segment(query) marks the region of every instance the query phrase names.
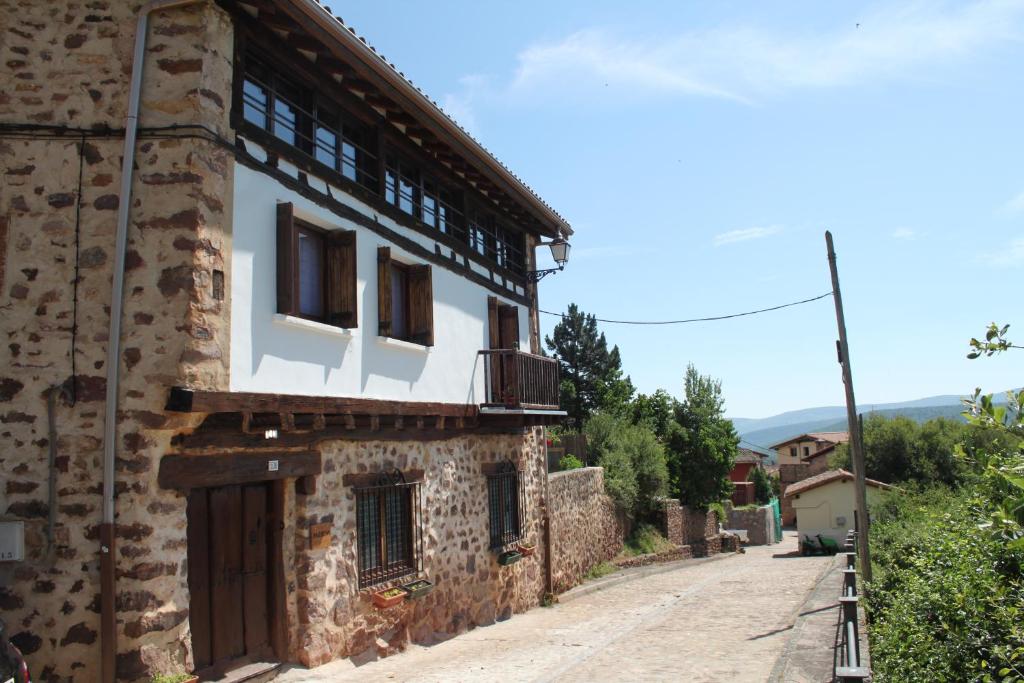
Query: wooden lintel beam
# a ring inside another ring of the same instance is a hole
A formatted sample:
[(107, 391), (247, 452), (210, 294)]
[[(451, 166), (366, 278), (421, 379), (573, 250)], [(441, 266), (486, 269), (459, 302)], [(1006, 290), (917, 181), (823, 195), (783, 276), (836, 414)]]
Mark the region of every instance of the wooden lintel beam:
[(436, 427), (437, 430), (442, 431), (445, 429), (445, 422), (446, 418), (442, 415), (437, 416)]
[(370, 430), (375, 432), (380, 430), (380, 419), (378, 415), (370, 415)]
[(171, 390), (165, 409), (172, 412), (212, 413), (275, 413), (339, 415), (353, 414), (414, 417), (418, 415), (475, 418), (479, 411), (478, 406), (471, 404), (393, 401), (373, 399), (237, 392), (192, 390), (174, 386)]
[(186, 489), (246, 483), (321, 474), (322, 469), (321, 454), (316, 451), (265, 451), (208, 455), (166, 455), (159, 461), (158, 484), (163, 488)]

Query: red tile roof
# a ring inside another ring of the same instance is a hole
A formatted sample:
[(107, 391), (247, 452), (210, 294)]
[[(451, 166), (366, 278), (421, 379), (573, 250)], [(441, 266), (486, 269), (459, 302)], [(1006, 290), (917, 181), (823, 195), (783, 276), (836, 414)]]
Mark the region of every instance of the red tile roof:
[[(836, 481), (854, 481), (854, 475), (846, 470), (839, 469), (825, 472), (791, 484), (787, 487), (784, 493), (784, 497), (790, 497)], [(891, 489), (893, 486), (871, 479), (865, 479), (867, 484), (874, 487), (884, 489)]]
[(811, 440), (835, 443), (844, 443), (849, 441), (849, 433), (846, 431), (837, 431), (835, 432), (819, 432), (807, 433), (799, 435), (773, 445), (772, 449), (777, 450), (784, 446), (794, 442)]

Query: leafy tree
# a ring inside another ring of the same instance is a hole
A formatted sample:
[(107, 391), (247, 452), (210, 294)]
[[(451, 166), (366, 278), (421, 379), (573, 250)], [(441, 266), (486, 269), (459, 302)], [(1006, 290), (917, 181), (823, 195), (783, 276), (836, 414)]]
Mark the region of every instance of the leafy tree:
[(667, 445), (671, 486), (683, 504), (703, 508), (728, 496), (733, 488), (728, 476), (735, 461), (739, 439), (731, 421), (724, 418), (724, 401), (721, 394), (721, 382), (710, 377), (701, 375), (691, 363), (687, 369), (684, 382), (685, 398), (675, 411), (675, 420), (669, 430)]
[(588, 417), (600, 407), (607, 406), (611, 412), (618, 412), (625, 409), (635, 390), (628, 376), (623, 379), (620, 355), (617, 346), (609, 350), (605, 335), (598, 332), (596, 317), (584, 313), (574, 304), (570, 304), (567, 313), (555, 327), (552, 335), (545, 338), (546, 347), (555, 354), (561, 365), (561, 404), (568, 414), (567, 424), (577, 432), (582, 428)]
[(772, 496), (772, 485), (768, 476), (761, 467), (754, 467), (750, 472), (747, 479), (754, 484), (754, 491), (755, 499), (758, 503), (763, 504), (768, 503)]
[(559, 471), (563, 471), (582, 468), (584, 467), (584, 463), (572, 454), (565, 454), (559, 459), (558, 464)]
[(659, 440), (664, 443), (667, 438), (679, 402), (665, 390), (659, 388), (652, 395), (638, 394), (630, 406), (630, 418), (635, 424), (644, 425), (653, 431)]
[(651, 430), (644, 426), (631, 424), (623, 418), (605, 413), (598, 413), (587, 422), (585, 428), (591, 458), (605, 469), (606, 490), (635, 518), (645, 519), (657, 509), (659, 499), (666, 495), (668, 486), (668, 473), (664, 448)]

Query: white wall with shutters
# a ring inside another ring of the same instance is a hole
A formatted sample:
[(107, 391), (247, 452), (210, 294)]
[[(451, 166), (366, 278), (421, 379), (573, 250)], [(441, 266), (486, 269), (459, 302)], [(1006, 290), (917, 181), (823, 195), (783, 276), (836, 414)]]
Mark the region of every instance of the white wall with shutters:
[[(341, 218), (329, 210), (288, 189), (269, 176), (237, 163), (235, 168), (230, 299), (231, 305), (230, 383), (231, 391), (357, 397), (391, 400), (480, 404), (483, 396), (483, 366), (477, 351), (488, 348), (487, 323), (487, 298), (495, 293), (438, 264), (433, 264), (434, 346), (428, 348), (402, 342), (386, 341), (377, 336), (377, 247), (390, 246), (393, 259), (415, 265), (424, 261), (368, 229)], [(296, 217), (322, 227), (356, 231), (358, 326), (347, 333), (336, 328), (276, 316), (276, 203), (292, 202)], [(378, 216), (380, 223), (434, 252), (435, 240), (397, 225), (386, 216)], [(529, 349), (527, 307), (519, 305), (520, 348)], [(343, 196), (342, 201), (374, 219), (378, 214), (354, 198)], [(516, 303), (500, 297), (503, 303)]]

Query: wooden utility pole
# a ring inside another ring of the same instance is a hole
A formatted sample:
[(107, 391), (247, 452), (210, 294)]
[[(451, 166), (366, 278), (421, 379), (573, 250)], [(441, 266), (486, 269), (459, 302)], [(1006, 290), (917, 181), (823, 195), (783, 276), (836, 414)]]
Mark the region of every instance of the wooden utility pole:
[(856, 407), (849, 350), (842, 299), (832, 236), (827, 230), (825, 234), (832, 283), (839, 337), (839, 350), (846, 400), (846, 404), (852, 463), (855, 477), (855, 507), (858, 547), (858, 556), (861, 573), (865, 580), (871, 581), (871, 571), (869, 547), (869, 525), (866, 502), (865, 466), (861, 433)]

